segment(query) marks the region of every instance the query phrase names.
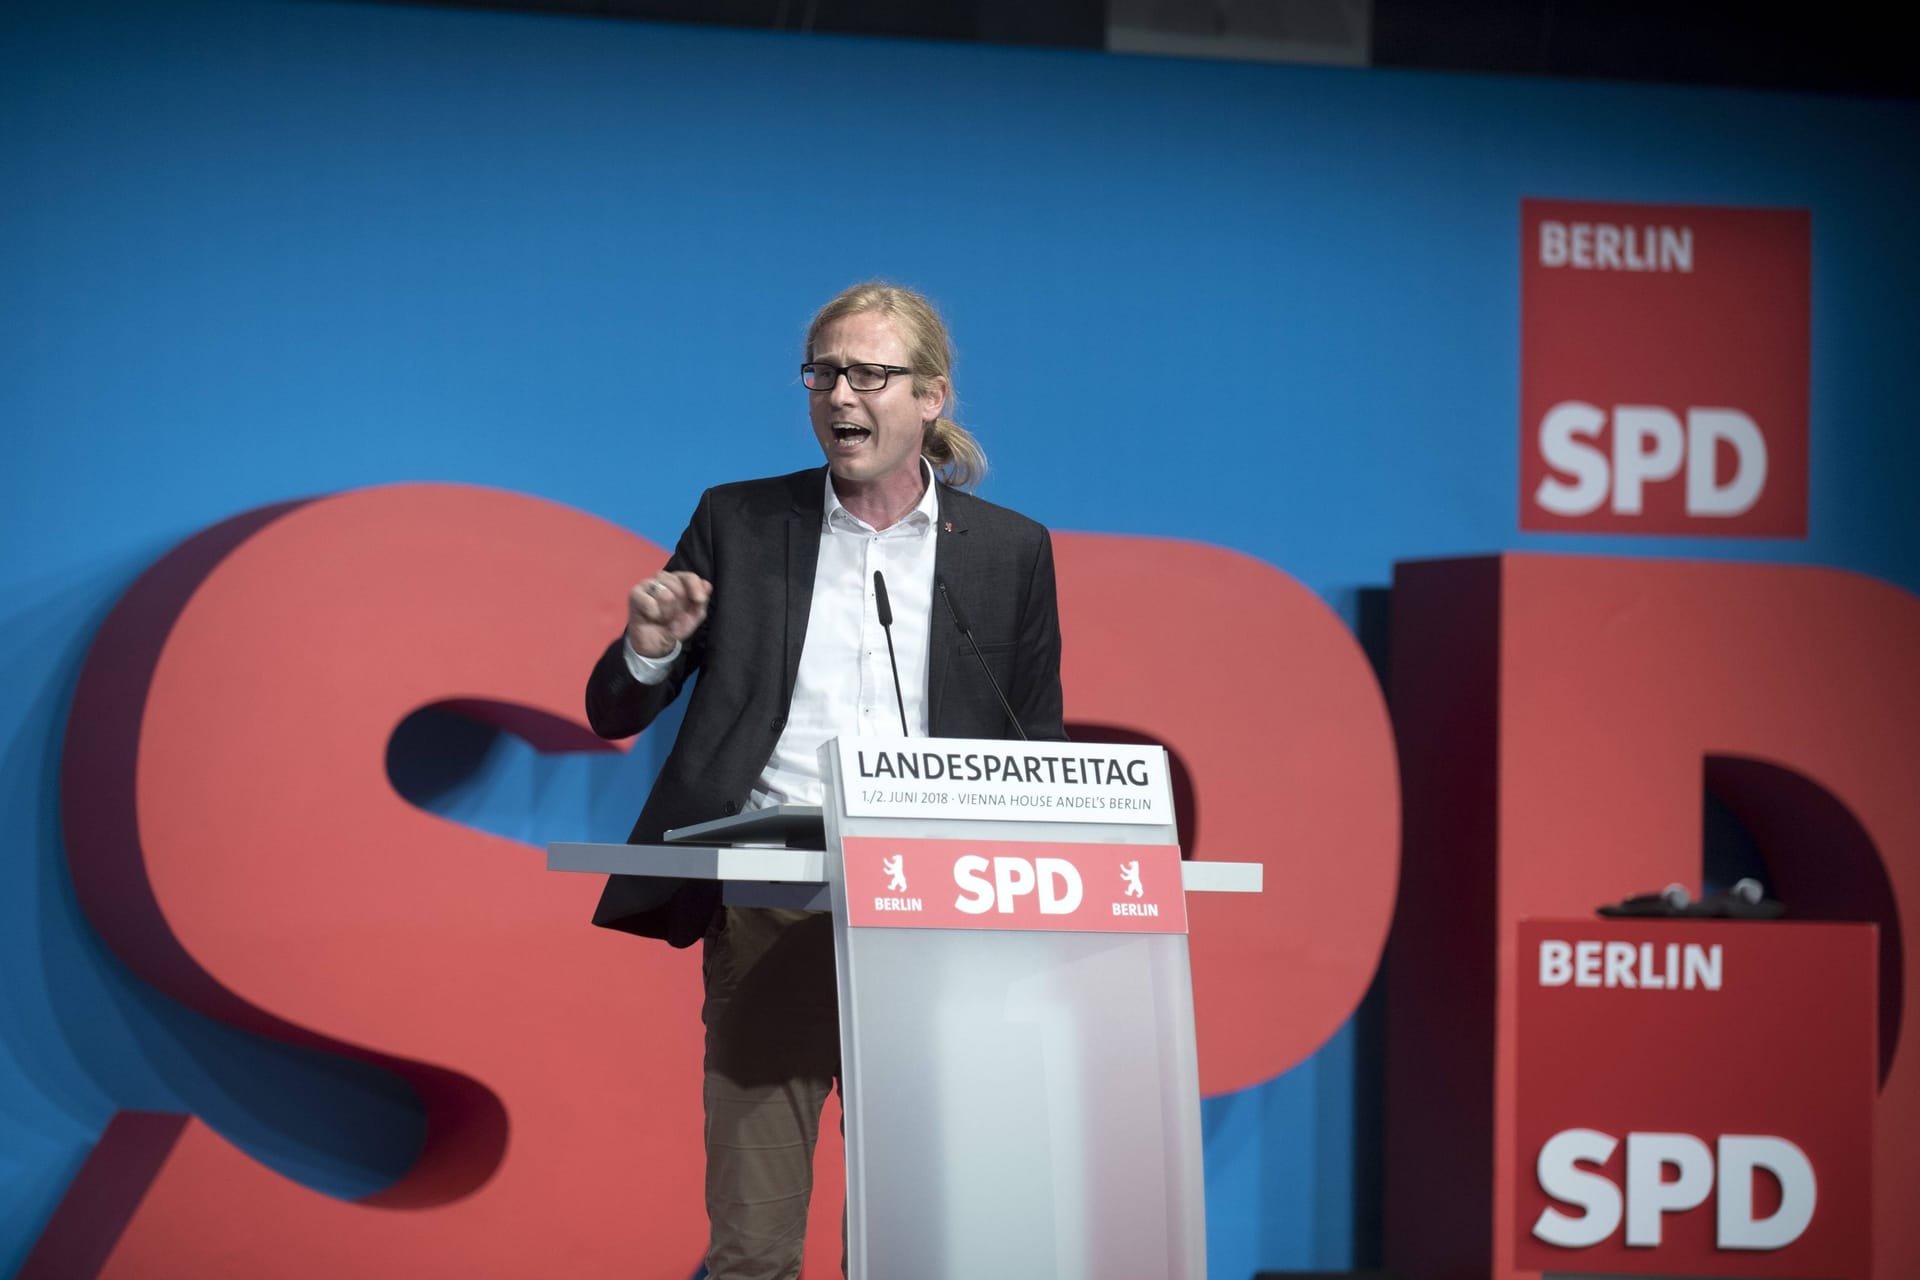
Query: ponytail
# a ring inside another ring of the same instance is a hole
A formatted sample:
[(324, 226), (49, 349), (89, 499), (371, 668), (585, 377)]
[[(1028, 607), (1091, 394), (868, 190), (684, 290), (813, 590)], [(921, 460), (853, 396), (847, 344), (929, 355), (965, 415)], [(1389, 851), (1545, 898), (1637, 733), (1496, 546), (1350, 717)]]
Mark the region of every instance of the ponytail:
[(923, 439), (922, 453), (943, 480), (955, 488), (970, 490), (981, 481), (987, 471), (987, 460), (983, 449), (976, 438), (956, 421), (947, 417), (939, 417), (926, 427)]

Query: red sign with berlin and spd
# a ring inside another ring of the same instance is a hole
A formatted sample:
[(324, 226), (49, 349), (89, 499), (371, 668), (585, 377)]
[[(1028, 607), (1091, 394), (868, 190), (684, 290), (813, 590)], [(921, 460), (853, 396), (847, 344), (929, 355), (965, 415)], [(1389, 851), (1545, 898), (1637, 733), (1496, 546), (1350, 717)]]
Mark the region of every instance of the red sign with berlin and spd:
[(1872, 1270), (1872, 1130), (1878, 1075), (1877, 934), (1865, 924), (1585, 919), (1521, 921), (1518, 931), (1514, 1263), (1520, 1269), (1562, 1274), (1862, 1278)]
[(1180, 854), (1177, 846), (923, 839), (849, 836), (843, 840), (848, 924), (855, 927), (889, 927), (1186, 933), (1187, 924)]
[(1810, 216), (1807, 211), (1531, 200), (1522, 200), (1520, 526), (1535, 531), (1801, 538), (1807, 534), (1810, 307)]

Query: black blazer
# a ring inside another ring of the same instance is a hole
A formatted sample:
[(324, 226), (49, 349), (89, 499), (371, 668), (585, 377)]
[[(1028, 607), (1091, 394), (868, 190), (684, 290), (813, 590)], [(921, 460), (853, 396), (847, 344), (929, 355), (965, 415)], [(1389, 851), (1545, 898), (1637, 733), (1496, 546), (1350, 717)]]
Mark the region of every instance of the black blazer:
[[(656, 843), (666, 830), (739, 813), (784, 728), (805, 638), (824, 515), (824, 467), (788, 475), (721, 486), (705, 492), (667, 567), (697, 573), (714, 585), (706, 621), (686, 642), (666, 680), (650, 687), (631, 678), (617, 637), (596, 664), (585, 691), (588, 722), (600, 736), (615, 740), (641, 732), (698, 672), (681, 730), (629, 837), (629, 843)], [(1064, 739), (1056, 586), (1050, 538), (1045, 527), (1016, 513), (941, 484), (934, 572), (957, 600), (1023, 728), (1034, 738)], [(928, 711), (933, 736), (995, 738), (1016, 736), (965, 641), (936, 600), (930, 628)], [(610, 876), (592, 922), (686, 947), (703, 935), (720, 900), (717, 883)]]

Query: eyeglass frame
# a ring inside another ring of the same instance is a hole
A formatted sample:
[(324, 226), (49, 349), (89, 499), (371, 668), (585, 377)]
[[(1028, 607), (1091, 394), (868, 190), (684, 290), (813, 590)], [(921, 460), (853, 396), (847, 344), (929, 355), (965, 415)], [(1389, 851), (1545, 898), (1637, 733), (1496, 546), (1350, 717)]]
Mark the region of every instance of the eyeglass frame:
[[(842, 376), (847, 377), (849, 388), (859, 394), (868, 394), (885, 389), (894, 375), (912, 375), (915, 371), (908, 367), (893, 366), (871, 362), (863, 362), (842, 366), (819, 361), (807, 361), (800, 366), (802, 384), (811, 393), (826, 393), (832, 391)], [(857, 368), (881, 370), (881, 380), (878, 386), (863, 388), (854, 386), (851, 377), (851, 371)], [(816, 387), (806, 385), (808, 370), (813, 368), (833, 370), (833, 378), (823, 385)]]

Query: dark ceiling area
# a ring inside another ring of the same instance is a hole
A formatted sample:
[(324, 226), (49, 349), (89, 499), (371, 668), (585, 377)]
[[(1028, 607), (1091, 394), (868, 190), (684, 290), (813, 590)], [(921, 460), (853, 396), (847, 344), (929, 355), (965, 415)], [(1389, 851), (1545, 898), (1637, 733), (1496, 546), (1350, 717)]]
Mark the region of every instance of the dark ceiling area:
[(1823, 11), (1756, 0), (1679, 0), (1662, 4), (1639, 0), (1488, 0), (1454, 6), (1404, 0), (1376, 0), (1374, 7), (1375, 65), (1387, 66), (1913, 97), (1920, 88), (1910, 41), (1890, 30), (1897, 8), (1879, 6), (1835, 6)]
[[(1761, 0), (1535, 0), (1182, 0), (396, 0), (440, 7), (525, 11), (791, 31), (888, 36), (1094, 50), (1109, 48), (1109, 27), (1119, 23), (1212, 40), (1208, 55), (1412, 69), (1724, 86), (1911, 98), (1920, 95), (1912, 44), (1894, 31), (1898, 6), (1835, 6), (1824, 10), (1768, 4)], [(1347, 29), (1344, 56), (1276, 55), (1251, 38), (1236, 52), (1240, 34), (1326, 30), (1330, 25)]]

